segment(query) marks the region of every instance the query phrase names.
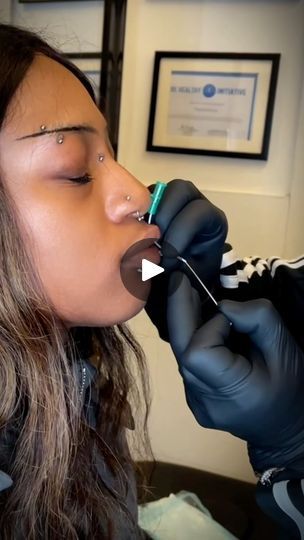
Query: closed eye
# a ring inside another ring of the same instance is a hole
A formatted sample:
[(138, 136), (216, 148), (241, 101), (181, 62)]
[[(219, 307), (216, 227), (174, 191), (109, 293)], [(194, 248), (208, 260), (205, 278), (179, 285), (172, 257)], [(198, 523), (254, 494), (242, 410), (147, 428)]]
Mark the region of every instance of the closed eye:
[(91, 183), (89, 182), (93, 181), (93, 177), (89, 174), (87, 173), (82, 176), (78, 177), (75, 177), (69, 178), (69, 180), (77, 184), (83, 185), (86, 184)]

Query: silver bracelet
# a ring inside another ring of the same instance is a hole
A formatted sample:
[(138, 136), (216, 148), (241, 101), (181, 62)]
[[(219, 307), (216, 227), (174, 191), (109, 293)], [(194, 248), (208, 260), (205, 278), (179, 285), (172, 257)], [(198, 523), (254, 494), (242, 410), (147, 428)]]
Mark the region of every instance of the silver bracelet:
[(266, 470), (262, 473), (257, 473), (256, 471), (255, 475), (259, 478), (260, 483), (265, 486), (266, 485), (271, 485), (273, 476), (282, 471), (285, 470), (285, 467), (280, 468), (274, 467)]

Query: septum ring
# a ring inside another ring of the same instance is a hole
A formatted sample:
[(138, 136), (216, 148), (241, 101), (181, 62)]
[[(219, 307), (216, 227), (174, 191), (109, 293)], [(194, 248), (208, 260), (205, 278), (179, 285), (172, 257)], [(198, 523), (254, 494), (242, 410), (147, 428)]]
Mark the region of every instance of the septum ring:
[[(142, 213), (138, 210), (134, 213), (135, 215), (135, 219), (139, 222), (143, 221), (145, 216), (144, 214), (140, 214)], [(129, 202), (132, 198), (132, 196), (128, 194), (126, 195), (125, 196), (125, 200)]]

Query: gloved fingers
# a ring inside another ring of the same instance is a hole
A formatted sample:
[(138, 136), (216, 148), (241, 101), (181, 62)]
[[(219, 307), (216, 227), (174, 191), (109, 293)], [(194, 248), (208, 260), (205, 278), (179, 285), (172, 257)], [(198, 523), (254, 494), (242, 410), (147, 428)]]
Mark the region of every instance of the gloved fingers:
[(226, 300), (220, 302), (219, 307), (222, 312), (231, 320), (236, 330), (249, 336), (253, 344), (260, 350), (269, 369), (277, 371), (282, 368), (282, 363), (286, 363), (286, 358), (290, 358), (289, 362), (293, 362), (295, 357), (299, 357), (299, 351), (297, 351), (297, 344), (285, 326), (279, 314), (270, 301), (266, 299), (257, 299), (251, 301), (239, 303)]
[(201, 327), (201, 304), (197, 291), (191, 287), (188, 277), (178, 272), (172, 272), (169, 283), (169, 292), (167, 308), (167, 320), (170, 344), (179, 364), (179, 368), (186, 384), (189, 377), (195, 376), (199, 381), (213, 387), (222, 388), (242, 380), (250, 371), (251, 367), (247, 359), (240, 355), (236, 355), (225, 346), (228, 337), (230, 333), (230, 323), (226, 317), (219, 313)]
[(242, 355), (234, 352), (230, 350), (227, 344), (231, 329), (230, 322), (223, 314), (219, 313), (211, 319), (197, 330), (193, 336), (190, 344), (180, 360), (179, 365), (184, 377), (188, 379), (188, 374), (194, 375), (198, 380), (206, 384), (210, 387), (223, 390), (229, 387), (236, 389), (238, 384), (246, 384), (245, 381), (250, 374), (252, 369), (250, 361)]
[[(227, 233), (227, 221), (224, 213), (213, 205), (206, 199), (197, 199), (188, 203), (172, 220), (167, 230), (162, 239), (163, 243), (163, 250), (164, 264), (170, 267), (170, 246), (174, 247), (179, 256), (198, 256), (202, 258), (204, 253), (207, 254), (207, 263), (209, 259), (216, 260), (219, 267), (222, 255), (222, 249)], [(168, 246), (168, 255), (166, 252), (166, 246)], [(173, 265), (177, 261), (173, 260)]]
[(186, 400), (189, 407), (197, 421), (200, 425), (209, 428), (215, 428), (214, 423), (209, 413), (208, 409), (206, 405), (206, 401), (202, 397), (199, 392), (193, 392), (192, 387), (189, 391), (189, 386), (185, 384), (185, 390)]
[(195, 331), (199, 325), (201, 320), (200, 309), (200, 300), (198, 292), (192, 288), (191, 284), (187, 276), (180, 272), (174, 272), (170, 275), (169, 282), (167, 308), (167, 323), (170, 343), (174, 353), (178, 360), (185, 351), (191, 340)]
[(197, 199), (205, 199), (204, 195), (200, 192), (192, 182), (180, 179), (175, 179), (167, 183), (167, 187), (164, 192), (163, 196), (158, 208), (155, 218), (155, 222), (159, 227), (163, 235), (165, 233), (173, 218), (191, 201)]
[(204, 243), (215, 238), (221, 238), (223, 245), (227, 232), (227, 222), (225, 214), (206, 199), (195, 199), (187, 204), (172, 220), (168, 229), (163, 239), (173, 245), (181, 255), (195, 237), (196, 242)]

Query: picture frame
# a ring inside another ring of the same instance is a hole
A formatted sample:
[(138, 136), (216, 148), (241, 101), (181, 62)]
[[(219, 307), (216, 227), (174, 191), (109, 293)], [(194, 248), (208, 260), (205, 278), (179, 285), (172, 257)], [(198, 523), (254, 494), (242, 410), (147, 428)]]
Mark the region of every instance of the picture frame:
[[(23, 0), (19, 0), (19, 3), (27, 4), (38, 3), (43, 3), (60, 2), (65, 2), (74, 1), (76, 0)], [(92, 1), (90, 0), (77, 0), (76, 1), (83, 2)]]
[(100, 89), (101, 68), (102, 56), (102, 52), (71, 52), (63, 54), (82, 71), (83, 71), (90, 81), (94, 90), (96, 102), (99, 106), (101, 102)]
[(155, 55), (146, 151), (207, 155), (225, 157), (267, 160), (268, 156), (277, 82), (278, 78), (280, 58), (280, 53), (240, 53), (155, 51)]

